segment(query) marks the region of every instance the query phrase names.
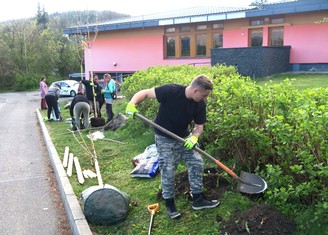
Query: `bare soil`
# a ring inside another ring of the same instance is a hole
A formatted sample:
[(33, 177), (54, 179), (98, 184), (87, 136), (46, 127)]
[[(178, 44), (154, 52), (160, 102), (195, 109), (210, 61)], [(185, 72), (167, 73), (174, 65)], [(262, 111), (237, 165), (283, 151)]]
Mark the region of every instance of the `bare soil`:
[(289, 218), (280, 213), (270, 205), (259, 205), (252, 208), (241, 213), (235, 215), (228, 221), (223, 224), (223, 229), (221, 229), (221, 234), (238, 235), (247, 235), (251, 234), (258, 235), (262, 234), (271, 235), (291, 235), (296, 230), (296, 226), (293, 221)]
[[(295, 223), (289, 218), (278, 211), (273, 207), (269, 205), (257, 205), (243, 212), (234, 215), (227, 221), (222, 221), (222, 218), (218, 214), (216, 217), (220, 227), (221, 234), (236, 235), (258, 235), (262, 234), (271, 235), (291, 235), (296, 229)], [(224, 178), (219, 175), (217, 168), (208, 168), (204, 170), (204, 175), (203, 182), (205, 195), (210, 201), (218, 198), (226, 191), (231, 191), (233, 186)], [(175, 192), (176, 196), (184, 196), (191, 200), (192, 200), (189, 187), (188, 175), (187, 170), (176, 175), (176, 190)], [(161, 191), (159, 191), (157, 197), (161, 200)], [(256, 200), (258, 196), (250, 196), (250, 198)]]

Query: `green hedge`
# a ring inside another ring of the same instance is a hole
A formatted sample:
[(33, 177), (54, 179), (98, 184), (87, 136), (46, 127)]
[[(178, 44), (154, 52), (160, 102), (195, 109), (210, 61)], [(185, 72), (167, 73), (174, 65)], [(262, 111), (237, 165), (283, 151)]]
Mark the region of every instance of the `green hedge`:
[[(328, 89), (317, 89), (298, 91), (288, 79), (278, 84), (268, 83), (263, 87), (259, 86), (249, 78), (239, 75), (234, 67), (217, 66), (205, 67), (185, 66), (164, 66), (154, 67), (136, 73), (125, 81), (122, 88), (128, 99), (139, 90), (149, 88), (168, 83), (189, 84), (194, 77), (202, 73), (213, 79), (214, 90), (207, 100), (208, 107), (207, 120), (204, 133), (201, 138), (201, 147), (217, 158), (226, 162), (228, 166), (236, 165), (236, 174), (243, 170), (261, 175), (267, 182), (269, 186), (264, 195), (265, 200), (287, 213), (293, 214), (306, 209), (309, 205), (314, 209), (312, 221), (319, 219), (327, 220), (328, 198), (327, 189), (328, 185), (328, 169), (327, 165), (328, 155)], [(153, 100), (148, 100), (137, 106), (139, 112), (150, 118), (154, 118), (159, 104)]]

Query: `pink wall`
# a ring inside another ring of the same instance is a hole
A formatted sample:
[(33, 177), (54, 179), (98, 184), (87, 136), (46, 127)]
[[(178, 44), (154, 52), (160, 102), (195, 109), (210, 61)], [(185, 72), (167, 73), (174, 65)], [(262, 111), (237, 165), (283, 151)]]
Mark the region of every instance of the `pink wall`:
[[(284, 31), (284, 45), (291, 46), (291, 54), (290, 63), (328, 63), (328, 23), (323, 23), (321, 24), (301, 25), (289, 26), (285, 26)], [(248, 45), (248, 29), (242, 30), (225, 30), (223, 33), (223, 39), (224, 37), (223, 46), (224, 48), (247, 47)], [(268, 27), (263, 27), (263, 46), (268, 46), (269, 36), (269, 31)]]
[[(163, 59), (163, 35), (156, 36), (139, 36), (120, 38), (113, 38), (106, 40), (100, 39), (96, 40), (91, 50), (92, 57), (90, 62), (88, 50), (85, 51), (86, 67), (86, 71), (92, 70), (96, 72), (133, 72), (145, 69), (152, 66), (163, 65), (172, 65), (189, 64), (210, 65), (211, 58), (187, 59)], [(284, 45), (291, 46), (291, 54), (290, 63), (328, 63), (328, 23), (320, 24), (296, 25), (289, 26), (285, 26), (284, 35)], [(248, 29), (243, 29), (239, 30), (223, 30), (223, 48), (248, 47)], [(263, 27), (263, 46), (268, 46), (268, 27)], [(112, 65), (116, 62), (117, 66)]]
[(300, 25), (290, 26), (286, 26), (284, 32), (284, 45), (291, 45), (291, 52), (290, 63), (328, 63), (328, 23), (324, 23), (322, 24)]
[[(90, 71), (92, 66), (92, 71), (125, 72), (132, 72), (145, 69), (152, 66), (163, 65), (174, 65), (196, 63), (203, 63), (205, 62), (210, 63), (210, 58), (192, 59), (163, 59), (163, 36), (158, 36), (137, 37), (129, 38), (114, 38), (107, 40), (96, 40), (91, 49), (91, 64), (89, 54), (87, 50), (85, 51), (86, 67), (86, 71)], [(116, 62), (116, 67), (112, 64)]]
[(247, 47), (248, 45), (248, 33), (247, 29), (243, 30), (224, 30), (223, 33), (223, 48)]
[(262, 46), (269, 46), (269, 28), (267, 27), (263, 27), (263, 39)]

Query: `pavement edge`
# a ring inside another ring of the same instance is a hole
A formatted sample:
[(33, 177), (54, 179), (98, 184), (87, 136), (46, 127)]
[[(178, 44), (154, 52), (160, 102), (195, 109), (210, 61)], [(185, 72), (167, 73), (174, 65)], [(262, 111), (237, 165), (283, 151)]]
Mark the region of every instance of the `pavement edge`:
[(59, 156), (55, 147), (51, 139), (40, 112), (39, 109), (36, 110), (38, 119), (43, 135), (46, 145), (52, 166), (54, 170), (56, 179), (60, 192), (64, 205), (72, 232), (75, 235), (93, 235), (87, 221), (86, 220), (80, 205), (78, 201), (70, 183), (67, 175), (61, 162)]

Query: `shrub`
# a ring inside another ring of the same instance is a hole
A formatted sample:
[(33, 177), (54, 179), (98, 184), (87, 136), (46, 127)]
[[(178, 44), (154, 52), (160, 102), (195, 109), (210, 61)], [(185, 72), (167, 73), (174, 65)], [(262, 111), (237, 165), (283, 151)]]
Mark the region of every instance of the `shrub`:
[[(162, 66), (141, 71), (136, 73), (124, 82), (123, 88), (128, 99), (141, 89), (149, 88), (168, 83), (188, 84), (197, 74), (204, 74), (212, 78), (214, 85), (214, 90), (207, 100), (207, 122), (201, 140), (201, 145), (216, 158), (227, 161), (232, 161), (237, 164), (236, 172), (243, 170), (254, 172), (260, 175), (267, 181), (269, 188), (265, 191), (264, 198), (270, 203), (287, 213), (293, 213), (303, 210), (309, 206), (313, 206), (315, 215), (313, 221), (324, 217), (324, 213), (327, 203), (328, 169), (327, 165), (328, 153), (328, 110), (327, 112), (328, 89), (305, 90), (301, 92), (294, 88), (291, 81), (287, 79), (283, 82), (278, 84), (268, 83), (262, 88), (249, 78), (240, 76), (233, 67), (218, 66), (206, 67), (186, 66)], [(137, 107), (140, 113), (154, 119), (158, 106), (157, 101), (147, 100)]]
[(13, 86), (16, 91), (22, 91), (34, 89), (39, 86), (39, 76), (38, 76), (34, 74), (24, 74), (18, 73), (14, 82), (14, 86)]

